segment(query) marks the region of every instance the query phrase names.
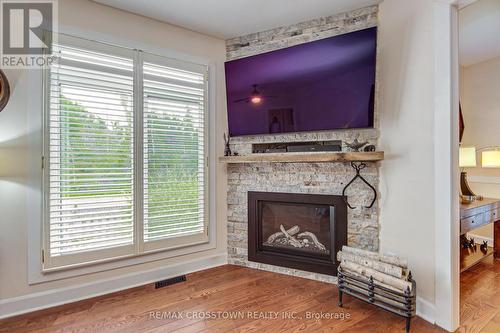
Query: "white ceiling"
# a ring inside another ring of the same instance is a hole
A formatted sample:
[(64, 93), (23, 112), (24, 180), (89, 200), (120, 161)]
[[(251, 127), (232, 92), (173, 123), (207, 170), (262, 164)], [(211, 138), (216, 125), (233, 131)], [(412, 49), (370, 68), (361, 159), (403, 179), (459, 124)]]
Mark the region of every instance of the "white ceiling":
[(470, 5), (461, 9), (459, 15), (459, 24), (460, 62), (462, 66), (468, 66), (492, 59), (496, 57), (500, 57), (500, 0), (478, 0)]
[(231, 38), (312, 19), (352, 10), (379, 3), (382, 0), (144, 0), (140, 1), (134, 0), (93, 0), (96, 2), (159, 20), (205, 34), (225, 39)]

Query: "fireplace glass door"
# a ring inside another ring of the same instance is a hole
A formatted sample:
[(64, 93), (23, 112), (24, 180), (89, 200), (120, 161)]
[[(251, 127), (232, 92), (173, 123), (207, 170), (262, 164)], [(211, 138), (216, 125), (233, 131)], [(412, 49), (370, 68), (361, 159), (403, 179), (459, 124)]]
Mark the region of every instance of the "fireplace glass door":
[(347, 244), (347, 206), (342, 196), (330, 195), (261, 192), (248, 192), (248, 259), (251, 261), (331, 275), (336, 275), (338, 262), (336, 260), (336, 255), (343, 245)]
[(286, 203), (264, 201), (260, 203), (260, 207), (262, 234), (261, 247), (266, 250), (282, 252), (285, 251), (292, 251), (302, 255), (321, 256), (330, 256), (331, 252), (332, 237), (331, 232), (331, 216), (330, 211), (335, 208), (325, 205), (303, 204), (301, 205)]

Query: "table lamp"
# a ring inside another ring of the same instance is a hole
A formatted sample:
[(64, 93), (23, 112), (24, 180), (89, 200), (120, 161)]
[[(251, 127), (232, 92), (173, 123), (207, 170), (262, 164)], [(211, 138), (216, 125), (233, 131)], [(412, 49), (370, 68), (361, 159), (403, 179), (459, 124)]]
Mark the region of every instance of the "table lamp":
[(482, 152), (482, 167), (485, 168), (500, 168), (500, 150), (494, 150), (492, 151), (486, 151)]
[[(460, 168), (477, 167), (476, 156), (476, 147), (460, 147), (459, 156), (459, 164)], [(464, 196), (476, 197), (476, 195), (470, 188), (467, 178), (467, 172), (463, 171), (462, 170), (460, 179), (461, 193)]]

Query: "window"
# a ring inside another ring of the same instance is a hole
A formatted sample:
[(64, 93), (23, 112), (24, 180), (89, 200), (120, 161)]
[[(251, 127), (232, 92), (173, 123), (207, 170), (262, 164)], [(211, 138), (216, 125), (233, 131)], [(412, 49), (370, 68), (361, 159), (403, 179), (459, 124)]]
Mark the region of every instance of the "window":
[(60, 36), (59, 43), (54, 48), (59, 60), (47, 71), (46, 88), (45, 174), (44, 269), (51, 269), (78, 265), (208, 242), (206, 195), (207, 186), (206, 123), (207, 67), (158, 56), (139, 51), (82, 40), (67, 36)]
[(204, 232), (205, 207), (203, 203), (205, 187), (205, 154), (204, 147), (205, 137), (204, 122), (205, 76), (190, 71), (178, 69), (180, 66), (169, 64), (163, 59), (144, 53), (143, 72), (143, 90), (144, 106), (143, 110), (144, 148), (144, 240), (146, 249), (163, 247), (161, 240)]

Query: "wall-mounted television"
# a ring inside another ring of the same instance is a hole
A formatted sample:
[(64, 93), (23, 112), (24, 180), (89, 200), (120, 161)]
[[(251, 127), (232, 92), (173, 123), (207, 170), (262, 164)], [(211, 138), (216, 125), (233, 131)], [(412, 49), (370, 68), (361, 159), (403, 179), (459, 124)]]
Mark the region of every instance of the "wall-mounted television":
[(332, 37), (226, 62), (225, 66), (229, 131), (231, 136), (254, 135), (373, 127), (376, 65), (376, 50), (377, 28), (370, 28), (363, 30)]

